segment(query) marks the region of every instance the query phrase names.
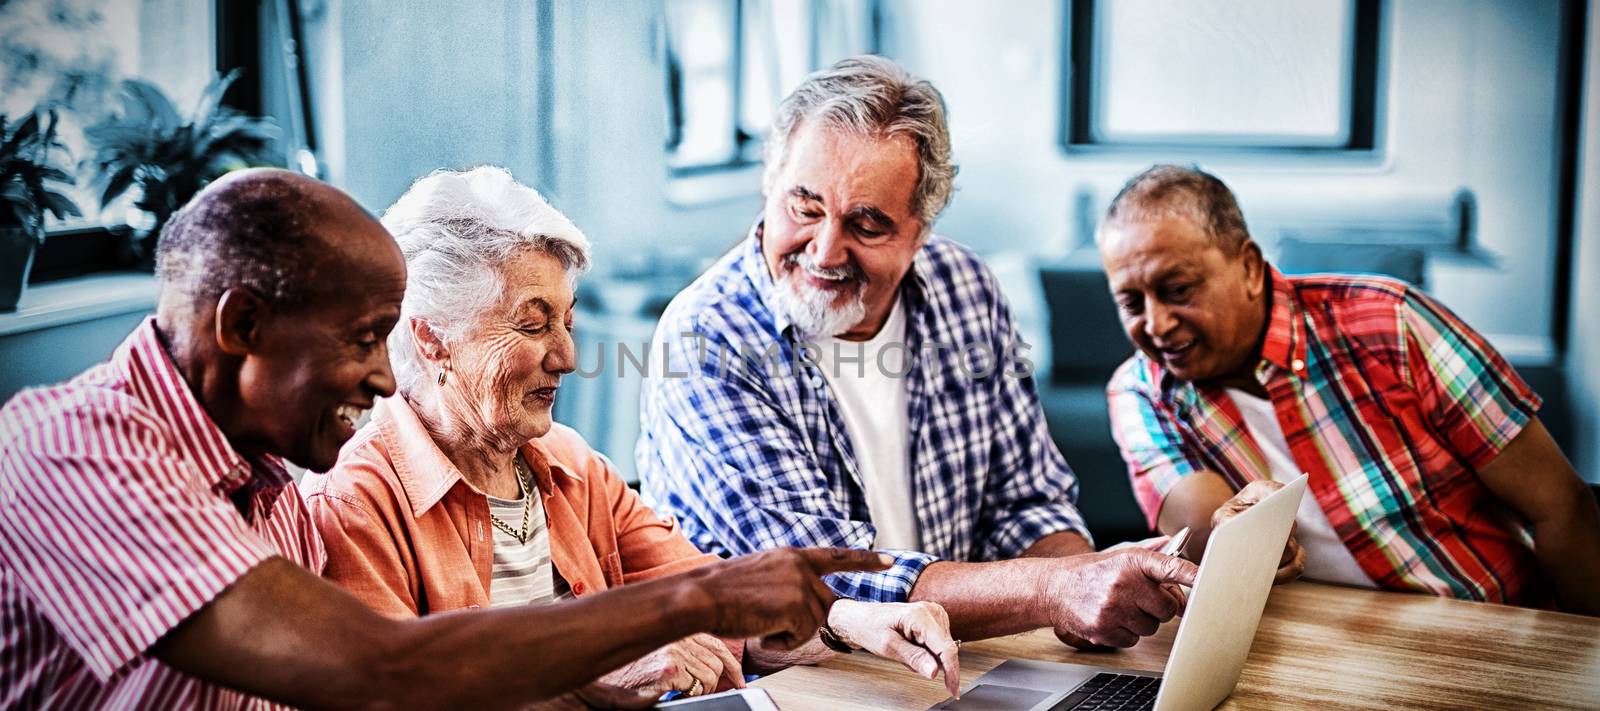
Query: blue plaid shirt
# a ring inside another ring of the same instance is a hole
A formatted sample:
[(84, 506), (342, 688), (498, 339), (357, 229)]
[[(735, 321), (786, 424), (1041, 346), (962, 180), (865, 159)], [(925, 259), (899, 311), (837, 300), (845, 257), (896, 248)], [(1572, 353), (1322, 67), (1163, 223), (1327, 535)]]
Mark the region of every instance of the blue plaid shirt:
[[(836, 402), (818, 366), (802, 357), (798, 332), (769, 306), (775, 285), (761, 256), (759, 222), (749, 237), (675, 298), (660, 321), (651, 354), (666, 361), (651, 364), (641, 400), (642, 434), (635, 453), (646, 499), (658, 512), (678, 517), (690, 539), (703, 550), (726, 556), (785, 546), (871, 547), (875, 536), (850, 439)], [(887, 572), (832, 575), (827, 583), (842, 596), (871, 601), (905, 601), (920, 572), (933, 560), (995, 560), (1017, 557), (1041, 537), (1065, 530), (1089, 536), (1076, 507), (1077, 480), (1048, 434), (1021, 339), (993, 275), (974, 253), (951, 241), (934, 235), (916, 256), (900, 290), (907, 316), (908, 462), (913, 500), (924, 551), (886, 550), (897, 562)]]

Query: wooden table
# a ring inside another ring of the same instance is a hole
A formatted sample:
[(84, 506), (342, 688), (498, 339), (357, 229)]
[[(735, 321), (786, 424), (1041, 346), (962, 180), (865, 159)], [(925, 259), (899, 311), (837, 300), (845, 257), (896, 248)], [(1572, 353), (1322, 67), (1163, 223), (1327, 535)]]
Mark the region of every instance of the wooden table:
[[(1513, 607), (1297, 582), (1273, 590), (1238, 685), (1221, 709), (1351, 708), (1399, 710), (1487, 708), (1600, 709), (1600, 619)], [(947, 698), (941, 683), (916, 677), (899, 665), (861, 653), (843, 655), (815, 667), (794, 667), (759, 681), (784, 711), (846, 711), (852, 709), (925, 709)], [(1024, 658), (1156, 671), (1163, 669), (1178, 625), (1176, 619), (1132, 649), (1106, 653), (1074, 652), (1044, 630), (963, 645), (961, 656), (962, 689), (1007, 658)]]

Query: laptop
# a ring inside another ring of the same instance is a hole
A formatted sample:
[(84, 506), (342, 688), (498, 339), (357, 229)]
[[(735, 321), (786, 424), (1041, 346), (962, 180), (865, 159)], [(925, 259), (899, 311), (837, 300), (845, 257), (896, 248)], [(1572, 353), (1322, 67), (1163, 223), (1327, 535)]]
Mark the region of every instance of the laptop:
[(931, 708), (943, 711), (1104, 711), (1117, 710), (1192, 711), (1211, 710), (1231, 694), (1245, 662), (1306, 486), (1304, 474), (1213, 531), (1163, 673), (1029, 660), (1009, 660), (982, 676), (959, 700), (949, 700)]

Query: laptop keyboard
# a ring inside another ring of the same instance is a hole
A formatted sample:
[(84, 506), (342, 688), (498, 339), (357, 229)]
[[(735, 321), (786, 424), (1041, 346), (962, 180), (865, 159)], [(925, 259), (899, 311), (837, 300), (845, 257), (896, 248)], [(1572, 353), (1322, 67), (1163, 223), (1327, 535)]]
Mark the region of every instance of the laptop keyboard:
[(1052, 707), (1049, 711), (1132, 711), (1153, 708), (1160, 685), (1161, 678), (1110, 673), (1099, 673), (1076, 689), (1067, 697)]

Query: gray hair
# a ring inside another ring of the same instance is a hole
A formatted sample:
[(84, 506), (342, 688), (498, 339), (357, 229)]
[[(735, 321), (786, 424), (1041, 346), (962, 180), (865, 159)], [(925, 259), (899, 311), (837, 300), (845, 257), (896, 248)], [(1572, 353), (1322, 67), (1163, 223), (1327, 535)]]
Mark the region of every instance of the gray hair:
[(408, 391), (422, 373), (422, 365), (408, 325), (413, 318), (422, 320), (447, 340), (460, 338), (479, 313), (500, 299), (504, 286), (498, 267), (507, 259), (529, 248), (555, 257), (574, 280), (590, 266), (590, 241), (567, 217), (548, 204), (538, 192), (515, 181), (505, 169), (487, 166), (465, 171), (440, 170), (416, 181), (384, 214), (381, 221), (398, 242), (407, 263), (408, 279), (399, 323), (389, 336), (389, 351), (399, 390)]
[(1195, 166), (1186, 167), (1160, 163), (1130, 179), (1114, 198), (1096, 235), (1097, 244), (1109, 226), (1152, 221), (1170, 217), (1180, 217), (1205, 230), (1213, 243), (1228, 256), (1237, 256), (1250, 237), (1242, 212), (1233, 193), (1221, 180)]
[(765, 148), (763, 190), (769, 193), (785, 159), (787, 144), (798, 125), (809, 121), (860, 135), (886, 138), (903, 134), (914, 141), (918, 153), (919, 173), (910, 208), (921, 221), (924, 235), (951, 199), (957, 166), (953, 163), (943, 95), (929, 82), (917, 78), (889, 59), (868, 54), (844, 59), (829, 68), (811, 74), (779, 104)]
[(327, 247), (316, 234), (316, 223), (330, 208), (314, 191), (315, 183), (301, 175), (277, 169), (254, 169), (232, 173), (210, 184), (171, 217), (162, 230), (155, 261), (164, 301), (189, 308), (205, 303), (213, 304), (224, 291), (235, 286), (247, 287), (276, 308), (290, 312), (311, 302), (321, 292), (314, 253)]

